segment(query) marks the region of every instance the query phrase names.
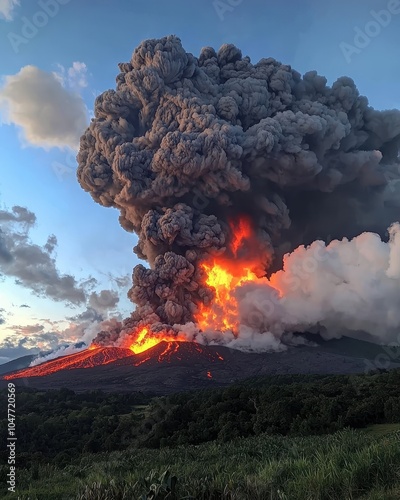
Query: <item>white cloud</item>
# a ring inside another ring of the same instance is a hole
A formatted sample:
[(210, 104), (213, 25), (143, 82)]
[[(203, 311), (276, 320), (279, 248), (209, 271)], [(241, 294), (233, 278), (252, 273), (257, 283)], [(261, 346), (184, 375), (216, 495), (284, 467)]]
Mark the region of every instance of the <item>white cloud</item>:
[(88, 86), (87, 73), (87, 67), (85, 63), (77, 61), (73, 62), (71, 67), (66, 68), (60, 64), (57, 64), (58, 71), (53, 74), (60, 82), (64, 87), (72, 90), (79, 91), (84, 88)]
[[(78, 149), (79, 139), (86, 127), (88, 120), (86, 107), (82, 98), (74, 92), (65, 88), (55, 74), (45, 72), (34, 66), (25, 66), (15, 75), (6, 76), (4, 85), (0, 90), (0, 109), (2, 109), (7, 123), (12, 123), (21, 128), (24, 140), (30, 145), (47, 149), (53, 147)], [(79, 65), (74, 74), (79, 74)]]
[(4, 18), (5, 20), (10, 21), (13, 19), (13, 13), (14, 7), (20, 5), (20, 1), (18, 0), (0, 0), (0, 17)]
[(68, 70), (68, 74), (70, 85), (74, 85), (83, 88), (88, 86), (87, 78), (87, 68), (85, 63), (80, 62), (76, 61)]

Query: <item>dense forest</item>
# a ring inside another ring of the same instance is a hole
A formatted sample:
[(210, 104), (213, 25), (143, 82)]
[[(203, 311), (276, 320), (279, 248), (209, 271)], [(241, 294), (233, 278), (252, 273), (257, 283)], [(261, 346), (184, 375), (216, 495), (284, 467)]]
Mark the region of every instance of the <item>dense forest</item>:
[[(75, 458), (85, 454), (123, 450), (130, 447), (145, 448), (175, 447), (181, 445), (197, 445), (208, 441), (226, 442), (239, 437), (257, 436), (261, 434), (299, 436), (329, 434), (345, 428), (362, 428), (372, 424), (400, 422), (400, 369), (391, 372), (352, 376), (283, 376), (252, 379), (228, 388), (184, 393), (155, 398), (142, 393), (122, 394), (108, 394), (97, 391), (78, 394), (68, 389), (54, 390), (45, 392), (24, 388), (17, 388), (17, 427), (19, 467), (23, 467), (51, 460), (60, 465), (68, 464)], [(5, 442), (7, 423), (4, 413), (0, 422), (0, 438)], [(3, 390), (0, 394), (0, 407), (6, 408), (6, 394)], [(5, 460), (6, 452), (3, 446), (0, 459)]]
[[(18, 387), (16, 391), (17, 490), (20, 500), (74, 499), (79, 500), (170, 499), (289, 499), (294, 500), (359, 498), (365, 500), (387, 500), (400, 498), (400, 442), (400, 370), (356, 376), (331, 376), (297, 375), (254, 378), (226, 388), (183, 393), (162, 397), (141, 393), (119, 394), (96, 391), (77, 393), (68, 389), (44, 391)], [(7, 497), (6, 485), (8, 466), (0, 465), (0, 498)], [(4, 413), (0, 422), (0, 437), (6, 443), (7, 421)], [(6, 409), (6, 391), (0, 391), (0, 406)], [(6, 463), (6, 452), (4, 446), (1, 451), (2, 464)], [(376, 436), (370, 429), (380, 429)]]

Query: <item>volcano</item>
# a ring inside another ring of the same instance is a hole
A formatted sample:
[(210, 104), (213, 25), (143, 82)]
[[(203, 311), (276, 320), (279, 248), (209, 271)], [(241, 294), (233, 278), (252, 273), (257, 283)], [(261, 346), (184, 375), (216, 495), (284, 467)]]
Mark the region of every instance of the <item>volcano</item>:
[[(51, 360), (43, 363), (3, 375), (3, 380), (9, 380), (47, 377), (60, 372), (64, 373), (73, 370), (92, 369), (96, 367), (102, 367), (111, 364), (115, 367), (123, 366), (134, 369), (145, 364), (153, 368), (158, 364), (179, 363), (185, 365), (206, 363), (209, 369), (209, 364), (225, 361), (223, 357), (215, 348), (205, 347), (195, 343), (173, 341), (169, 342), (162, 341), (154, 347), (138, 353), (134, 353), (131, 349), (115, 347), (99, 347), (93, 346), (83, 351)], [(207, 368), (207, 378), (212, 378), (211, 371)]]
[(190, 341), (256, 351), (285, 349), (287, 337), (297, 332), (318, 331), (328, 338), (359, 331), (374, 337), (377, 343), (397, 341), (400, 324), (398, 291), (400, 284), (400, 268), (397, 257), (400, 247), (400, 226), (398, 222), (400, 122), (400, 110), (374, 111), (350, 77), (340, 77), (331, 85), (313, 69), (302, 76), (297, 70), (272, 58), (270, 53), (255, 64), (232, 44), (203, 48), (197, 57), (186, 51), (177, 35), (142, 41), (127, 62), (119, 63), (115, 89), (108, 89), (96, 97), (93, 118), (79, 141), (77, 182), (98, 204), (118, 210), (121, 227), (139, 237), (133, 251), (142, 262), (135, 265), (128, 297), (135, 306), (128, 318), (98, 331), (93, 343), (103, 346), (122, 346), (141, 353), (163, 341)]
[[(313, 336), (317, 341), (313, 346), (309, 345), (292, 347), (282, 352), (251, 353), (220, 346), (206, 346), (191, 342), (172, 342), (162, 341), (155, 346), (136, 354), (131, 349), (112, 347), (96, 347), (21, 370), (6, 374), (0, 381), (0, 387), (4, 387), (10, 379), (17, 385), (29, 386), (40, 389), (50, 389), (66, 387), (79, 391), (92, 390), (101, 390), (109, 392), (122, 392), (141, 391), (159, 395), (182, 391), (213, 387), (226, 386), (249, 377), (269, 375), (306, 374), (341, 374), (364, 373), (374, 366), (373, 362), (382, 351), (382, 347), (372, 343), (348, 338), (325, 342), (317, 336)], [(393, 359), (387, 368), (400, 368), (400, 359)]]
[[(257, 375), (293, 373), (361, 373), (381, 366), (382, 351), (368, 364), (358, 348), (352, 353), (329, 351), (298, 336), (313, 331), (331, 339), (359, 334), (378, 343), (399, 344), (400, 312), (400, 225), (398, 221), (400, 124), (400, 110), (374, 111), (349, 77), (340, 77), (329, 87), (327, 79), (313, 71), (302, 74), (268, 56), (255, 64), (233, 44), (224, 44), (218, 51), (206, 46), (196, 58), (184, 49), (178, 36), (142, 41), (128, 62), (120, 63), (115, 88), (96, 96), (93, 118), (79, 141), (77, 182), (98, 204), (120, 210), (119, 222), (124, 229), (139, 236), (133, 253), (147, 264), (136, 264), (127, 296), (135, 306), (127, 319), (101, 322), (90, 349), (8, 374), (3, 379), (40, 387), (72, 386), (79, 389), (146, 390), (158, 393), (214, 385)], [(385, 368), (395, 364), (389, 356)]]

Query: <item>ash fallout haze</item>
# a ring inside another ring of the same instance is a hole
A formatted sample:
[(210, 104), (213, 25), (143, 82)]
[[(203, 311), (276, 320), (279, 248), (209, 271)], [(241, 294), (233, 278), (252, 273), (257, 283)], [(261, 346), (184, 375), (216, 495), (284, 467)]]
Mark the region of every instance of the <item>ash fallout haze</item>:
[[(310, 332), (328, 339), (352, 336), (379, 344), (400, 343), (400, 112), (395, 90), (400, 74), (394, 49), (398, 40), (398, 5), (393, 0), (385, 4), (339, 2), (324, 9), (315, 1), (271, 6), (269, 2), (208, 2), (197, 5), (155, 2), (157, 8), (120, 0), (114, 9), (100, 1), (96, 7), (71, 2), (3, 2), (1, 32), (6, 46), (0, 100), (4, 174), (0, 186), (1, 355), (4, 362), (25, 354), (43, 353), (32, 365), (87, 348), (113, 346), (140, 353), (162, 342), (187, 341), (254, 352), (277, 351), (310, 343)], [(73, 22), (77, 37), (73, 41), (67, 27)]]

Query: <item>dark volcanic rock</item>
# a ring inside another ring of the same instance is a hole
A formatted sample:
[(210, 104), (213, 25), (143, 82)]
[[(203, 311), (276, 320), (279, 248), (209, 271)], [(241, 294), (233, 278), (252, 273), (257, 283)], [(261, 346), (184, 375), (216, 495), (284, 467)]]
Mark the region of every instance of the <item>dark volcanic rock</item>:
[[(79, 391), (99, 389), (112, 392), (135, 391), (143, 391), (158, 394), (166, 394), (181, 391), (211, 387), (225, 386), (242, 379), (259, 375), (298, 374), (340, 374), (363, 373), (370, 370), (374, 365), (370, 357), (364, 357), (361, 348), (359, 356), (353, 351), (350, 355), (342, 353), (347, 351), (341, 343), (340, 352), (327, 352), (325, 348), (329, 342), (313, 347), (306, 346), (289, 348), (285, 352), (257, 353), (248, 353), (217, 346), (201, 346), (197, 344), (181, 342), (162, 343), (140, 354), (120, 357), (114, 361), (89, 368), (79, 368), (57, 371), (46, 376), (17, 378), (12, 380), (15, 384), (42, 389), (67, 387)], [(400, 367), (398, 359), (396, 363), (391, 363), (390, 368)], [(5, 386), (7, 381), (2, 379), (1, 386)], [(94, 349), (93, 356), (99, 355)], [(382, 348), (375, 346), (376, 352)]]

